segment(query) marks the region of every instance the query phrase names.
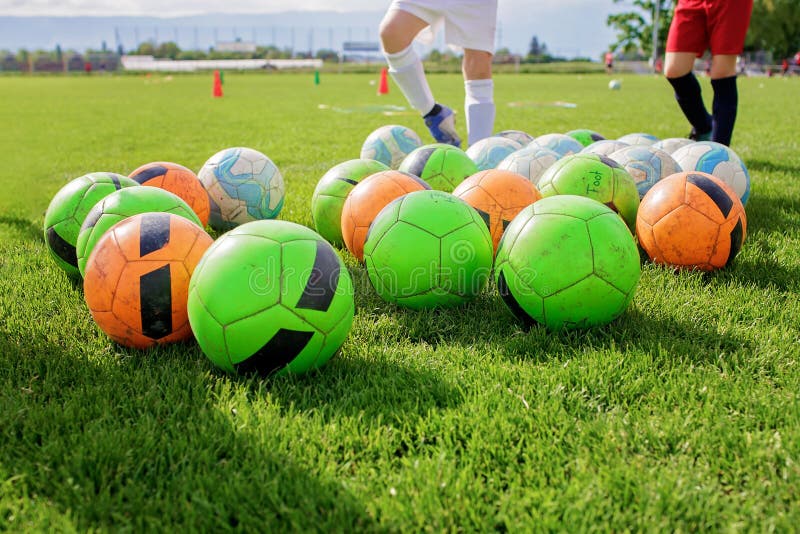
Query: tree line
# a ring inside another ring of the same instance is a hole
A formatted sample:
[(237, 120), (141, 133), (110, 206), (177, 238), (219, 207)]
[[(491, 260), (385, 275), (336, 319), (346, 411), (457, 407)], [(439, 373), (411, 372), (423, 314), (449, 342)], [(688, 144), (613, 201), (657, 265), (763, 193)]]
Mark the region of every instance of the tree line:
[[(792, 56), (800, 50), (800, 8), (797, 0), (754, 0), (754, 4), (751, 21), (745, 44), (745, 52), (764, 51), (771, 55), (771, 59), (775, 61)], [(606, 24), (616, 30), (616, 41), (609, 46), (611, 50), (625, 53), (638, 52), (647, 58), (653, 55), (653, 21), (657, 6), (660, 12), (657, 25), (658, 45), (658, 55), (663, 54), (676, 0), (634, 0), (630, 3), (632, 10), (609, 15)], [(616, 3), (624, 2), (629, 5), (629, 0), (612, 0)]]

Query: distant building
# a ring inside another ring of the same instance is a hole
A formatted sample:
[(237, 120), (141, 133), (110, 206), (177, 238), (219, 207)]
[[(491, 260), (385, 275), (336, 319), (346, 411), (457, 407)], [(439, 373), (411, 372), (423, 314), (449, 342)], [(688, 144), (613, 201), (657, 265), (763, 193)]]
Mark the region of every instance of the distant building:
[(237, 40), (238, 41), (222, 42), (217, 42), (214, 47), (214, 50), (218, 52), (235, 53), (251, 54), (256, 52), (256, 44), (253, 42)]
[(75, 54), (67, 59), (66, 66), (68, 71), (83, 71), (84, 69), (85, 61), (82, 55), (78, 54)]
[(0, 60), (0, 71), (21, 71), (22, 67), (13, 54), (8, 54)]
[(47, 56), (40, 56), (34, 61), (33, 68), (34, 72), (63, 72), (64, 68), (63, 62), (57, 60), (51, 57)]
[(116, 71), (120, 66), (120, 57), (116, 52), (106, 51), (99, 52), (90, 52), (87, 56), (84, 61), (90, 63), (93, 71), (97, 71), (101, 72), (106, 71)]
[(368, 41), (345, 41), (342, 45), (342, 49), (340, 55), (340, 61), (345, 62), (383, 62), (384, 58), (381, 50), (380, 43)]
[(324, 62), (320, 59), (225, 59), (203, 60), (182, 60), (160, 59), (144, 55), (128, 55), (121, 58), (123, 69), (128, 71), (161, 72), (189, 72), (219, 70), (270, 70), (299, 69), (317, 69), (322, 68)]

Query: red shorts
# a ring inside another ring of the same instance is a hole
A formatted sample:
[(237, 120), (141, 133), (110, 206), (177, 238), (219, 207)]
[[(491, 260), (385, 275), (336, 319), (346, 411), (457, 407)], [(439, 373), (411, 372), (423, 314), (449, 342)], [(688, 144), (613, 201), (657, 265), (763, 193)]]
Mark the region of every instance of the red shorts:
[(753, 6), (753, 0), (678, 0), (678, 2), (670, 28), (667, 41), (666, 52), (693, 52), (699, 57), (709, 48), (712, 55), (738, 55), (742, 52)]

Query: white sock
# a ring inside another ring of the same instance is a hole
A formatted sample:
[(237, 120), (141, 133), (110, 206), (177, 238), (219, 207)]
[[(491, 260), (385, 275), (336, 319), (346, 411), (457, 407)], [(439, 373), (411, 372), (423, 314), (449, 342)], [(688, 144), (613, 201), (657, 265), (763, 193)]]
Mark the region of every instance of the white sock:
[(493, 79), (481, 79), (465, 81), (465, 111), (468, 134), (468, 144), (471, 145), (480, 140), (492, 135), (494, 126), (495, 114), (495, 105), (493, 99)]
[(390, 73), (411, 106), (423, 115), (427, 114), (433, 107), (435, 103), (432, 93), (425, 76), (423, 64), (417, 53), (413, 50), (413, 44), (398, 53), (385, 53)]

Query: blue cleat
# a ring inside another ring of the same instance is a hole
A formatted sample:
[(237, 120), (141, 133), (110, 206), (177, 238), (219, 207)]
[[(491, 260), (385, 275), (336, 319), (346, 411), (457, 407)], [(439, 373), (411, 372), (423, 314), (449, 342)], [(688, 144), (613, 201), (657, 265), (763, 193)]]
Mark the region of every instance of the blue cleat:
[(452, 145), (461, 148), (461, 140), (458, 135), (455, 128), (455, 116), (453, 110), (445, 106), (441, 106), (441, 110), (437, 114), (428, 116), (424, 118), (425, 123), (435, 140), (440, 143)]
[(693, 127), (691, 131), (687, 137), (694, 141), (710, 141), (712, 136), (711, 129), (707, 132), (702, 134), (698, 133), (694, 127)]

